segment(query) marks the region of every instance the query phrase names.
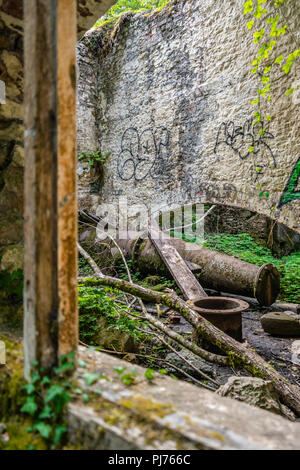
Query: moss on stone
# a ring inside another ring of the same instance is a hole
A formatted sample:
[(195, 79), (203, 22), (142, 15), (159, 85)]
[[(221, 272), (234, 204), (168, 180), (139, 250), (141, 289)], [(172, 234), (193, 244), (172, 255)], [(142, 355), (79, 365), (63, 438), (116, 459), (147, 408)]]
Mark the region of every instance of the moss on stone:
[(0, 415), (2, 419), (10, 415), (17, 414), (25, 400), (25, 395), (20, 394), (21, 387), (26, 383), (23, 374), (23, 347), (20, 343), (0, 334), (0, 340), (5, 343), (6, 353), (6, 364), (1, 366), (0, 367)]
[(7, 429), (6, 429), (9, 439), (7, 442), (0, 442), (0, 450), (27, 450), (29, 446), (35, 450), (46, 450), (47, 448), (46, 442), (44, 440), (38, 433), (35, 434), (27, 432), (27, 428), (32, 426), (32, 422), (29, 418), (18, 417), (14, 416), (6, 422)]
[(131, 396), (130, 399), (124, 398), (118, 401), (124, 407), (139, 413), (141, 416), (145, 416), (147, 419), (151, 419), (162, 418), (174, 412), (174, 410), (171, 405), (158, 402), (154, 401), (150, 398), (145, 398), (141, 396)]

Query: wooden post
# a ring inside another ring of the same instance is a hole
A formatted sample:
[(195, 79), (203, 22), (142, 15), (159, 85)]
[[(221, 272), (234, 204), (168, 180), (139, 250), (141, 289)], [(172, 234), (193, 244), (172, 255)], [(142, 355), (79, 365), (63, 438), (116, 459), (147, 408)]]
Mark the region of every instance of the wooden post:
[(48, 370), (57, 363), (59, 356), (76, 349), (78, 338), (78, 323), (76, 281), (77, 277), (77, 252), (76, 248), (77, 234), (76, 179), (76, 114), (75, 95), (76, 2), (72, 0), (24, 0), (24, 8), (25, 112), (25, 207), (24, 211), (25, 251), (24, 314), (24, 333), (25, 377), (29, 377), (32, 361), (36, 360)]

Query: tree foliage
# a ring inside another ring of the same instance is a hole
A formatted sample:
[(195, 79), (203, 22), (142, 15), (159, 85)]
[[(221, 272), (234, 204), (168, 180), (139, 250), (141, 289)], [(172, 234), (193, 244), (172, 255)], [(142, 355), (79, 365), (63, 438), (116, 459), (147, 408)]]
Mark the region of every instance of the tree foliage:
[(128, 11), (141, 12), (145, 12), (151, 10), (160, 10), (168, 4), (170, 0), (119, 0), (116, 4), (111, 7), (105, 15), (96, 22), (95, 27), (102, 26), (115, 20), (120, 17), (120, 15)]

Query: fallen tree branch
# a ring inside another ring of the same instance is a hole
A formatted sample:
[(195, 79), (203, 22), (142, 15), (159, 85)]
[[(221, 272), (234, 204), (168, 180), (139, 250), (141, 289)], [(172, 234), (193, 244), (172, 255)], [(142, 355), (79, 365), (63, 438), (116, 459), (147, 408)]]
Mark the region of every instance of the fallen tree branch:
[[(253, 376), (259, 377), (271, 381), (282, 401), (285, 404), (295, 411), (298, 416), (300, 416), (300, 388), (292, 384), (277, 372), (271, 365), (267, 363), (250, 347), (236, 341), (224, 333), (209, 322), (193, 311), (189, 305), (174, 294), (169, 294), (159, 293), (138, 285), (129, 283), (129, 282), (100, 274), (95, 278), (80, 278), (78, 282), (90, 286), (109, 286), (142, 298), (151, 302), (163, 304), (177, 311), (189, 322), (196, 328), (200, 336), (207, 340), (220, 349), (227, 355), (232, 365), (244, 368), (250, 372)], [(209, 360), (209, 352), (206, 360)]]
[[(136, 284), (108, 276), (103, 275), (93, 260), (94, 270), (97, 278), (81, 278), (80, 282), (90, 286), (104, 285), (112, 287), (131, 294), (142, 299), (158, 304), (163, 304), (175, 310), (183, 316), (196, 330), (198, 335), (217, 347), (227, 355), (232, 365), (243, 368), (250, 372), (253, 376), (259, 377), (271, 381), (282, 402), (291, 408), (300, 417), (300, 388), (292, 384), (279, 373), (249, 346), (238, 342), (217, 328), (211, 323), (192, 310), (189, 304), (180, 298), (174, 293), (167, 294), (157, 292)], [(82, 247), (78, 246), (80, 253), (84, 256), (87, 261), (90, 256), (84, 251)]]
[[(141, 308), (144, 315), (144, 318), (148, 320), (150, 324), (154, 325), (157, 328), (172, 339), (203, 359), (210, 362), (225, 366), (229, 364), (228, 358), (207, 351), (198, 346), (198, 345), (187, 340), (182, 336), (174, 331), (150, 314), (147, 311), (142, 303)], [(103, 278), (114, 280), (118, 279), (107, 276), (104, 276), (97, 265), (88, 253), (78, 244), (78, 248), (80, 253), (92, 267), (98, 279)], [(133, 294), (135, 286), (141, 287), (131, 282), (124, 281), (126, 284), (130, 285), (131, 287), (130, 291), (121, 288), (119, 289), (131, 294), (135, 297), (148, 301), (150, 299), (146, 296), (138, 295)], [(85, 278), (80, 278), (79, 281), (88, 285)], [(154, 292), (153, 291), (142, 287), (145, 291)], [(158, 305), (160, 302), (156, 302)], [(92, 278), (87, 278), (89, 280)]]

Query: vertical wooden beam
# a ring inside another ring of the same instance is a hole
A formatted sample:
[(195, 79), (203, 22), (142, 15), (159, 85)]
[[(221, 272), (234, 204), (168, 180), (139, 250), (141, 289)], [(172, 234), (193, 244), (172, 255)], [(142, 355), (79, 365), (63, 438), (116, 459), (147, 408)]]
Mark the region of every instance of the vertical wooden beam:
[(77, 288), (77, 202), (76, 175), (77, 164), (76, 151), (76, 43), (77, 33), (76, 2), (72, 0), (58, 0), (58, 49), (57, 53), (58, 75), (58, 209), (58, 261), (59, 283), (59, 355), (65, 354), (72, 350), (76, 350), (78, 341)]
[(76, 15), (72, 3), (77, 3), (67, 0), (24, 0), (24, 5), (25, 115), (25, 221), (24, 225), (25, 237), (24, 327), (25, 376), (28, 378), (32, 361), (36, 360), (48, 370), (57, 363), (59, 355), (76, 349), (78, 317), (76, 303), (77, 258), (76, 253), (76, 200), (75, 143), (76, 139), (75, 76)]

